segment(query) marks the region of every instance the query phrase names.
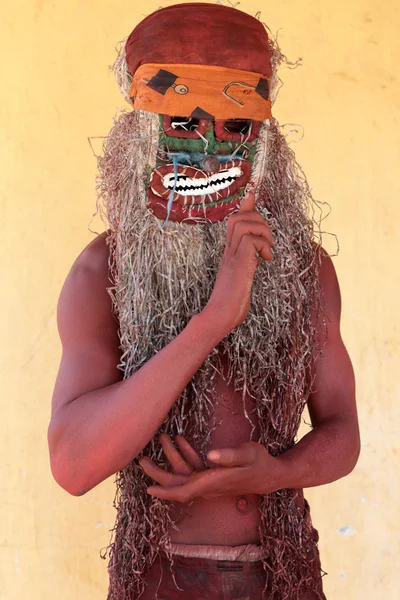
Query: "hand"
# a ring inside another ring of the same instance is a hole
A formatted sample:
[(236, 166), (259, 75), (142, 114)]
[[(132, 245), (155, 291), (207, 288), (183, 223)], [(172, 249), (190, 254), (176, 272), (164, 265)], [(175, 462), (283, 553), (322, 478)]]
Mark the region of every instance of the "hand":
[[(279, 460), (270, 455), (264, 446), (255, 442), (245, 442), (234, 448), (228, 448), (211, 451), (208, 455), (209, 460), (221, 466), (214, 468), (205, 468), (201, 459), (184, 438), (177, 435), (176, 439), (191, 464), (182, 459), (167, 434), (163, 434), (162, 442), (163, 448), (175, 470), (176, 474), (169, 473), (157, 466), (151, 459), (144, 457), (139, 460), (139, 464), (147, 474), (161, 485), (157, 486), (150, 486), (147, 490), (149, 494), (163, 499), (185, 503), (190, 502), (196, 498), (213, 498), (249, 494), (266, 494), (278, 489), (277, 485)], [(215, 451), (219, 453), (219, 457), (214, 456)]]
[[(189, 482), (192, 475), (196, 472), (204, 470), (208, 468), (201, 458), (185, 438), (179, 435), (175, 435), (175, 440), (183, 456), (183, 458), (175, 447), (169, 435), (163, 432), (159, 438), (162, 447), (175, 474), (172, 474), (160, 468), (148, 457), (141, 457), (138, 462), (145, 472), (151, 477), (166, 487), (181, 485)], [(147, 491), (151, 490), (156, 486), (151, 486)]]
[(239, 211), (228, 218), (227, 232), (225, 249), (212, 294), (206, 306), (203, 310), (203, 314), (214, 320), (219, 327), (223, 326), (229, 332), (246, 318), (250, 307), (251, 290), (255, 272), (260, 259), (271, 260), (273, 255), (271, 249), (274, 244), (274, 240), (267, 222), (255, 209), (255, 197), (254, 192), (249, 192), (244, 198), (240, 206)]

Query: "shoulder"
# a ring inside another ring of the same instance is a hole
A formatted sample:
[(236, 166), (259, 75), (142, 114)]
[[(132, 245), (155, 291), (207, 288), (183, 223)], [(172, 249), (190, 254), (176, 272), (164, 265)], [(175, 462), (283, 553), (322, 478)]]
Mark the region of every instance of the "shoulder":
[(70, 331), (73, 324), (82, 331), (88, 328), (90, 323), (109, 322), (113, 319), (112, 301), (107, 289), (112, 286), (109, 268), (109, 248), (107, 244), (108, 230), (98, 236), (87, 245), (75, 260), (66, 278), (61, 291), (57, 308), (59, 333), (66, 333)]
[(100, 276), (102, 275), (107, 276), (108, 274), (109, 248), (107, 242), (107, 238), (109, 234), (109, 229), (98, 236), (87, 245), (77, 257), (71, 268), (70, 274), (80, 274), (89, 276), (94, 275)]
[(319, 279), (321, 287), (321, 291), (327, 312), (328, 315), (331, 319), (334, 315), (340, 321), (341, 305), (341, 297), (338, 279), (332, 258), (323, 247), (315, 244), (316, 256), (318, 268)]
[(315, 244), (317, 266), (320, 288), (320, 295), (312, 314), (312, 318), (315, 328), (315, 338), (316, 348), (327, 348), (327, 344), (331, 345), (340, 340), (341, 302), (341, 297), (338, 279), (332, 259), (325, 249)]

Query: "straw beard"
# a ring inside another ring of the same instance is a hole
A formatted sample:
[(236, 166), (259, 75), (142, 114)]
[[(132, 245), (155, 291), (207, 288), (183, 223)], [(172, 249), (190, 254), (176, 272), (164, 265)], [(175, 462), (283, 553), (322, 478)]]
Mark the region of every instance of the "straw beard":
[[(320, 231), (308, 214), (314, 203), (306, 181), (276, 121), (263, 122), (252, 177), (255, 183), (256, 209), (269, 223), (275, 240), (273, 261), (259, 263), (253, 282), (249, 316), (223, 340), (218, 348), (227, 355), (230, 367), (229, 375), (238, 390), (251, 396), (255, 402), (255, 415), (244, 415), (259, 422), (260, 438), (251, 440), (265, 445), (272, 455), (278, 455), (294, 444), (304, 406), (312, 387), (316, 324), (322, 317), (315, 234)], [(157, 114), (134, 111), (120, 113), (104, 145), (104, 156), (99, 159), (98, 191), (109, 224), (110, 268), (113, 285), (109, 290), (120, 328), (121, 368), (126, 379), (178, 335), (193, 316), (204, 308), (211, 294), (224, 249), (227, 222), (191, 225), (170, 221), (162, 231), (161, 224), (147, 209), (147, 188), (151, 171), (155, 164), (158, 142), (159, 119)], [(210, 434), (218, 425), (213, 418), (213, 385), (220, 372), (220, 355), (215, 348), (175, 403), (158, 432), (135, 460), (117, 475), (117, 517), (114, 540), (110, 548), (110, 581), (109, 600), (126, 600), (144, 589), (143, 576), (155, 559), (159, 548), (168, 549), (168, 529), (174, 525), (170, 515), (172, 503), (148, 496), (146, 488), (151, 483), (136, 459), (148, 455), (162, 468), (169, 468), (157, 438), (162, 430), (174, 438), (177, 433), (186, 437), (205, 460)], [(294, 490), (284, 490), (260, 498), (260, 541), (265, 546), (268, 540), (275, 542), (267, 564), (274, 570), (272, 599), (283, 590), (289, 595), (275, 597), (299, 598), (298, 593), (313, 589), (315, 576), (303, 554), (313, 548), (312, 529), (293, 501)]]

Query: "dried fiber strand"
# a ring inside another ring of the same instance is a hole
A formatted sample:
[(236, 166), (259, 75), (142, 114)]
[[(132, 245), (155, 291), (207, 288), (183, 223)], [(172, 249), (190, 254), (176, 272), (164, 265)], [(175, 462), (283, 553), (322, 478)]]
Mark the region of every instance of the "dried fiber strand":
[[(294, 156), (276, 122), (272, 120), (263, 124), (254, 171), (256, 191), (256, 208), (268, 221), (276, 241), (273, 261), (260, 264), (255, 274), (249, 317), (222, 341), (219, 349), (228, 356), (231, 376), (237, 390), (245, 389), (255, 399), (260, 428), (259, 442), (265, 445), (273, 456), (293, 446), (306, 400), (312, 388), (311, 372), (315, 350), (315, 324), (311, 315), (321, 313), (318, 271), (318, 244), (314, 243), (314, 225), (307, 215), (313, 201), (309, 189), (299, 171)], [(210, 297), (225, 245), (226, 222), (192, 226), (171, 222), (161, 232), (160, 224), (146, 208), (146, 186), (149, 168), (155, 165), (157, 143), (154, 133), (160, 125), (156, 114), (135, 111), (120, 114), (104, 146), (104, 156), (99, 158), (98, 192), (109, 223), (110, 267), (113, 285), (109, 290), (120, 327), (121, 359), (120, 366), (126, 379), (180, 333), (193, 315), (202, 310)], [(110, 600), (138, 598), (144, 589), (143, 576), (155, 559), (160, 548), (167, 548), (170, 528), (176, 526), (171, 515), (171, 503), (149, 496), (145, 490), (151, 481), (138, 465), (139, 456), (150, 456), (162, 469), (168, 466), (157, 438), (163, 430), (173, 437), (178, 434), (187, 437), (205, 461), (210, 434), (217, 426), (214, 419), (213, 398), (216, 377), (220, 371), (219, 355), (216, 348), (182, 393), (157, 433), (135, 460), (117, 475), (117, 516), (113, 542), (109, 547)], [(293, 502), (294, 490), (284, 490), (260, 498), (260, 541), (274, 549), (264, 568), (273, 570), (273, 598), (295, 599), (300, 590), (311, 590), (316, 577), (305, 557), (313, 546), (312, 528)]]
[[(173, 555), (168, 552), (169, 532), (175, 526), (172, 503), (148, 495), (146, 489), (152, 481), (137, 464), (141, 456), (148, 456), (162, 468), (169, 467), (158, 440), (160, 432), (185, 436), (205, 461), (211, 433), (216, 427), (213, 402), (216, 379), (221, 374), (220, 351), (228, 357), (230, 379), (234, 381), (236, 390), (249, 394), (255, 401), (260, 433), (258, 440), (275, 457), (294, 445), (304, 407), (313, 385), (314, 362), (320, 350), (316, 327), (324, 329), (324, 305), (319, 282), (320, 230), (320, 204), (314, 201), (306, 179), (274, 118), (262, 124), (252, 178), (256, 195), (256, 208), (268, 221), (275, 239), (274, 258), (270, 263), (261, 262), (254, 277), (250, 312), (245, 321), (233, 330), (209, 356), (177, 400), (154, 437), (134, 460), (116, 476), (117, 491), (114, 503), (117, 513), (112, 542), (108, 549), (110, 583), (108, 600), (139, 599), (145, 588), (144, 577), (162, 548), (166, 551), (173, 569)], [(212, 292), (225, 244), (226, 222), (190, 226), (169, 221), (162, 231), (160, 223), (147, 209), (147, 188), (158, 150), (159, 117), (153, 113), (120, 111), (103, 146), (103, 156), (98, 158), (99, 174), (97, 185), (99, 211), (109, 224), (110, 269), (112, 285), (108, 290), (119, 322), (121, 357), (119, 367), (127, 379), (179, 334), (193, 316), (204, 308)], [(294, 501), (296, 490), (282, 490), (259, 498), (260, 543), (269, 550), (269, 558), (262, 561), (265, 571), (272, 574), (272, 591), (267, 600), (294, 600), (318, 587), (320, 573), (308, 560), (316, 547), (312, 527)], [(129, 89), (129, 75), (121, 60), (116, 68), (121, 89)], [(285, 59), (273, 42), (275, 68)]]

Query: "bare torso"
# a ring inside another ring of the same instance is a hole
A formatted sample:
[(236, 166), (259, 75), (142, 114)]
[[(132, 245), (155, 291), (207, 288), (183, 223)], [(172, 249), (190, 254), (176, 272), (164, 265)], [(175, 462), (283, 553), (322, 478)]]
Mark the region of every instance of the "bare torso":
[[(178, 530), (170, 528), (170, 538), (173, 543), (217, 545), (240, 545), (252, 543), (256, 544), (260, 543), (258, 528), (260, 517), (258, 506), (260, 498), (258, 494), (244, 494), (246, 495), (209, 499), (199, 498), (188, 504), (175, 503), (172, 517)], [(223, 356), (223, 374), (216, 383), (216, 391), (214, 399), (215, 412), (214, 417), (217, 428), (212, 431), (206, 452), (215, 448), (236, 447), (243, 442), (259, 440), (260, 431), (258, 426), (256, 414), (251, 414), (255, 406), (248, 395), (245, 399), (245, 410), (253, 424), (249, 422), (244, 413), (242, 394), (234, 391), (234, 383), (227, 384), (227, 363)], [(84, 250), (85, 268), (95, 272), (95, 277), (104, 282), (105, 287), (109, 286), (108, 251), (105, 232), (97, 238)], [(117, 342), (117, 324), (113, 317), (104, 327), (110, 329), (115, 327), (115, 337)], [(118, 351), (114, 352), (109, 357), (110, 364), (117, 360)], [(303, 505), (302, 489), (298, 491), (299, 506)], [(96, 296), (93, 300), (93, 311), (99, 310)], [(121, 375), (119, 371), (113, 374), (115, 381), (119, 380)], [(66, 377), (71, 378), (70, 372), (66, 372)], [(88, 386), (86, 378), (82, 385)], [(102, 381), (100, 385), (104, 386), (108, 382)], [(107, 303), (110, 297), (106, 293)], [(100, 316), (104, 323), (104, 315)], [(114, 383), (111, 379), (108, 383)]]
[[(244, 494), (246, 495), (211, 499), (200, 498), (193, 501), (190, 506), (175, 503), (175, 509), (172, 513), (179, 531), (171, 527), (169, 532), (172, 543), (218, 545), (229, 545), (260, 544), (259, 529), (260, 515), (258, 505), (260, 496), (256, 494)], [(256, 419), (256, 414), (250, 414), (254, 407), (252, 400), (247, 396), (245, 400), (245, 411), (254, 424), (250, 424), (244, 413), (242, 394), (234, 391), (233, 383), (227, 384), (224, 378), (220, 377), (216, 386), (216, 394), (214, 399), (215, 413), (215, 422), (221, 425), (211, 433), (207, 451), (215, 448), (234, 447), (246, 441), (259, 441), (259, 429)], [(303, 501), (302, 491), (299, 491), (298, 499), (300, 506)]]
[[(120, 359), (118, 325), (107, 289), (110, 285), (109, 249), (106, 243), (108, 232), (104, 232), (89, 244), (77, 259), (63, 287), (58, 306), (58, 324), (63, 347), (63, 355), (52, 400), (52, 417), (49, 429), (49, 444), (53, 474), (57, 482), (73, 495), (82, 495), (106, 478), (122, 469), (133, 458), (127, 441), (131, 438), (130, 428), (126, 428), (125, 436), (119, 436), (113, 452), (104, 452), (103, 439), (109, 438), (109, 421), (116, 411), (104, 390), (122, 380), (121, 371), (117, 369)], [(329, 344), (325, 362), (320, 361), (316, 377), (316, 390), (307, 401), (313, 428), (332, 418), (332, 414), (349, 415), (347, 425), (350, 429), (350, 446), (347, 463), (353, 468), (359, 452), (359, 433), (354, 392), (354, 376), (350, 360), (339, 334), (340, 294), (334, 269), (325, 252), (320, 275), (325, 295), (331, 304), (327, 313), (327, 322), (332, 324), (327, 339), (339, 340)], [(259, 494), (208, 499), (200, 498), (188, 504), (175, 503), (173, 518), (177, 529), (170, 527), (170, 540), (176, 543), (215, 545), (239, 545), (260, 542), (258, 529), (260, 523)], [(245, 415), (241, 394), (237, 392), (221, 377), (217, 384), (215, 399), (215, 422), (221, 424), (212, 432), (206, 452), (214, 448), (235, 447), (246, 441), (258, 442), (260, 434), (258, 422), (250, 423)], [(99, 442), (96, 447), (92, 439), (88, 443), (87, 436), (75, 437), (75, 423), (90, 419), (95, 405), (93, 398), (98, 401), (97, 422)], [(332, 399), (332, 391), (338, 383), (337, 376), (325, 391), (337, 360), (344, 364), (343, 387)], [(126, 404), (124, 394), (120, 397), (114, 392), (119, 407), (121, 424), (131, 410), (130, 395)], [(332, 460), (332, 466), (326, 464), (326, 479), (332, 481), (338, 478), (339, 462)], [(254, 407), (249, 398), (245, 398), (245, 409), (250, 418), (256, 419), (256, 414), (251, 414)], [(299, 488), (296, 499), (300, 510), (305, 509), (303, 491)], [(92, 467), (85, 471), (83, 467), (88, 464)], [(82, 402), (71, 401), (82, 397)], [(83, 472), (80, 478), (75, 474)]]

